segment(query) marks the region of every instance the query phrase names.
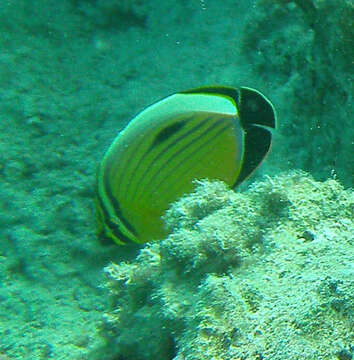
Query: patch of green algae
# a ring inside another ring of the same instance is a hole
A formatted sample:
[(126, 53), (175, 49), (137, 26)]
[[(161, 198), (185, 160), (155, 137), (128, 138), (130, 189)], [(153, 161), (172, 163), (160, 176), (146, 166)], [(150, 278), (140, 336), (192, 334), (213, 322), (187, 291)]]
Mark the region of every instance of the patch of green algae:
[(352, 190), (346, 190), (334, 179), (318, 183), (305, 173), (296, 171), (256, 183), (245, 193), (235, 193), (220, 182), (200, 181), (194, 193), (177, 201), (166, 214), (165, 220), (172, 233), (167, 239), (145, 246), (133, 262), (109, 265), (105, 268), (112, 305), (111, 310), (105, 315), (106, 335), (111, 349), (128, 359), (181, 360), (269, 360), (300, 359), (333, 360), (351, 359), (353, 348), (354, 280), (353, 222), (354, 196)]

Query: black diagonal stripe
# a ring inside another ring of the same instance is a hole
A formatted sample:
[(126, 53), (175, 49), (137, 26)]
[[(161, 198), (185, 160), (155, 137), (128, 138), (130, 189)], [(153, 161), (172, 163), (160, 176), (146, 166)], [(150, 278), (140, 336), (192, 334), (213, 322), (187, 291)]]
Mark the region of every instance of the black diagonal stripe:
[(97, 200), (99, 204), (98, 205), (102, 211), (103, 219), (102, 219), (104, 223), (105, 227), (108, 227), (115, 237), (125, 244), (133, 242), (134, 244), (135, 242), (131, 239), (129, 238), (121, 232), (118, 226), (111, 221), (109, 215), (105, 206), (98, 192), (97, 193)]
[(168, 126), (163, 129), (155, 136), (154, 140), (149, 149), (148, 152), (158, 145), (166, 141), (171, 138), (174, 134), (180, 131), (182, 127), (184, 127), (186, 123), (186, 120), (182, 120), (184, 121), (179, 121)]
[[(138, 172), (139, 168), (146, 158), (154, 148), (151, 144), (150, 146), (144, 154), (140, 158), (138, 162), (137, 162), (133, 171), (131, 171), (129, 179), (127, 183), (125, 194), (125, 199), (129, 196), (127, 195), (131, 193), (133, 194), (132, 199), (134, 199), (134, 195), (136, 192), (136, 187), (132, 190), (128, 191), (129, 188), (133, 178)], [(151, 163), (147, 167), (145, 171), (142, 176), (143, 178), (147, 175), (146, 174), (150, 169)], [(142, 137), (142, 141), (139, 142), (138, 146), (135, 146), (136, 149), (140, 146), (142, 142), (146, 141), (146, 137)], [(186, 118), (185, 117), (184, 121), (188, 121), (191, 116)], [(139, 181), (136, 183), (138, 184), (141, 182)]]
[[(175, 139), (165, 147), (161, 147), (160, 152), (158, 152), (155, 156), (150, 162), (143, 173), (140, 177), (134, 190), (132, 193), (132, 199), (130, 200), (134, 200), (137, 195), (137, 188), (142, 181), (147, 175), (150, 170), (151, 172), (151, 169), (166, 152), (172, 148), (183, 139), (188, 136), (192, 134), (198, 130), (203, 126), (206, 124), (209, 119), (210, 118), (206, 118), (206, 119), (199, 123), (198, 123), (193, 127), (184, 133), (183, 133)], [(195, 115), (192, 115), (185, 120), (187, 121)], [(143, 157), (144, 159), (147, 154), (146, 152)], [(157, 172), (161, 171), (158, 168)], [(155, 173), (156, 174), (151, 176), (153, 177), (157, 174)]]
[[(116, 216), (129, 231), (137, 237), (137, 233), (135, 229), (131, 224), (124, 216), (120, 208), (119, 204), (117, 200), (112, 193), (110, 184), (109, 183), (108, 176), (109, 172), (105, 171), (104, 170), (103, 178), (103, 182), (105, 194), (107, 198), (108, 198)], [(115, 226), (116, 227), (117, 226), (113, 224), (113, 226)]]
[[(116, 186), (123, 190), (123, 191), (126, 197), (128, 192), (127, 190), (129, 187), (131, 181), (135, 174), (136, 169), (139, 165), (141, 160), (141, 158), (136, 165), (135, 170), (130, 173), (129, 180), (127, 180), (126, 185), (126, 189), (125, 193), (122, 187), (122, 183), (124, 178), (127, 174), (127, 169), (132, 162), (130, 157), (134, 157), (134, 156), (136, 152), (135, 150), (142, 146), (140, 145), (146, 141), (145, 137), (142, 137), (138, 142), (134, 144), (134, 149), (132, 152), (131, 150), (131, 155), (128, 160), (126, 158), (125, 167), (121, 169), (120, 170), (120, 175), (117, 180), (116, 182)], [(111, 172), (111, 168), (112, 162), (110, 162), (107, 166), (107, 172), (109, 173)], [(118, 161), (121, 159), (117, 159)]]
[[(196, 137), (193, 138), (188, 142), (180, 149), (169, 157), (159, 168), (155, 173), (153, 176), (145, 186), (146, 187), (143, 187), (148, 189), (155, 180), (160, 173), (166, 166), (170, 161), (177, 157), (185, 151), (187, 156), (183, 157), (177, 165), (179, 166), (186, 160), (184, 159), (190, 155), (187, 152), (189, 148), (203, 137), (204, 137), (206, 133), (209, 133), (222, 125), (223, 123), (222, 121), (218, 121), (213, 123), (209, 126), (200, 134)], [(160, 180), (159, 185), (163, 182), (166, 177), (163, 177), (161, 181)], [(209, 117), (204, 121), (208, 121), (214, 117)], [(154, 190), (155, 190), (159, 187), (158, 186), (154, 186)], [(209, 136), (206, 142), (207, 143), (210, 137)], [(150, 194), (154, 191), (149, 191)], [(175, 169), (176, 165), (175, 167), (172, 169)]]
[[(200, 154), (200, 152), (214, 140), (222, 134), (225, 130), (229, 129), (232, 125), (230, 123), (226, 123), (225, 125), (213, 134), (215, 135), (210, 136), (193, 152), (193, 156), (191, 157), (189, 153), (184, 156), (173, 168), (169, 170), (166, 174), (154, 188), (151, 192), (152, 193), (155, 191), (161, 191), (162, 185), (166, 178), (171, 178), (173, 177), (175, 172), (183, 165), (184, 165), (186, 160), (196, 156), (196, 154)], [(189, 167), (184, 170), (180, 177), (183, 178), (184, 174), (189, 173), (190, 169), (194, 167), (199, 158), (197, 158), (195, 162), (191, 163)]]
[[(184, 175), (190, 171), (190, 169), (194, 167), (196, 162), (198, 162), (198, 161), (200, 157), (199, 157), (195, 159), (194, 163), (189, 166), (189, 168), (185, 168), (187, 169), (180, 175), (180, 177), (184, 177)], [(215, 133), (214, 139), (216, 139), (223, 131), (227, 130), (230, 126), (231, 125), (227, 126), (226, 126), (222, 129), (216, 134)], [(173, 193), (177, 194), (184, 185), (185, 184), (181, 184), (177, 189), (178, 190), (174, 190)], [(209, 146), (209, 141), (199, 148), (198, 153), (200, 153), (202, 149), (203, 148), (208, 144)], [(193, 180), (192, 178), (191, 180)]]

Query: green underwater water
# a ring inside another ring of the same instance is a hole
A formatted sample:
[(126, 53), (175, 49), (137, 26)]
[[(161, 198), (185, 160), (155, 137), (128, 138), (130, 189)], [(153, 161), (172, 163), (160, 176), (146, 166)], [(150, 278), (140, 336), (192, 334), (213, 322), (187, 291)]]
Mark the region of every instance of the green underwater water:
[[(345, 360), (353, 358), (353, 199), (354, 167), (353, 84), (353, 0), (278, 1), (274, 0), (232, 1), (149, 1), (83, 0), (43, 1), (10, 0), (0, 2), (0, 303), (0, 359), (130, 359), (202, 360), (312, 359)], [(173, 235), (161, 242), (138, 249), (101, 244), (96, 237), (93, 204), (96, 167), (110, 143), (131, 118), (144, 107), (171, 93), (205, 84), (244, 85), (259, 89), (271, 99), (278, 113), (278, 128), (274, 135), (272, 152), (256, 174), (234, 194), (208, 185), (189, 199), (190, 207), (176, 204), (167, 217)]]

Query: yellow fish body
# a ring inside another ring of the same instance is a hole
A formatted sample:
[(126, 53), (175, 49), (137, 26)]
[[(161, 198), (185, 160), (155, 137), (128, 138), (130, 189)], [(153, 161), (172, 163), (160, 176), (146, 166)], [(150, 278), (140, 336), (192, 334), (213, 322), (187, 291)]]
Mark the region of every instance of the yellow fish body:
[(236, 88), (216, 86), (193, 89), (173, 94), (148, 107), (131, 120), (124, 130), (120, 132), (106, 153), (98, 168), (96, 206), (99, 233), (114, 240), (117, 244), (140, 243), (161, 239), (167, 235), (161, 217), (173, 201), (194, 189), (193, 180), (206, 178), (222, 180), (232, 187), (236, 186), (251, 174), (266, 156), (271, 146), (271, 129), (275, 128), (276, 116), (273, 106), (267, 98), (256, 90), (246, 87)]

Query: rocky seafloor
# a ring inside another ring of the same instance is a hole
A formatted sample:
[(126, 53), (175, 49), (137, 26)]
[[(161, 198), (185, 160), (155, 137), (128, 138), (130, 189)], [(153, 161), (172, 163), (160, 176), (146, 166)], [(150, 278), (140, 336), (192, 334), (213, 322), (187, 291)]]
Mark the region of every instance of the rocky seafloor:
[(295, 171), (254, 183), (245, 193), (236, 193), (228, 189), (222, 182), (199, 181), (195, 192), (177, 201), (166, 214), (166, 223), (172, 232), (167, 239), (145, 246), (134, 260), (105, 267), (110, 292), (111, 310), (105, 316), (108, 346), (126, 359), (223, 360), (259, 359), (270, 360), (296, 359), (319, 360), (340, 359), (352, 359), (354, 299), (353, 230), (354, 192), (345, 190), (334, 178), (321, 183), (302, 172)]

